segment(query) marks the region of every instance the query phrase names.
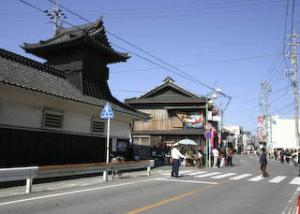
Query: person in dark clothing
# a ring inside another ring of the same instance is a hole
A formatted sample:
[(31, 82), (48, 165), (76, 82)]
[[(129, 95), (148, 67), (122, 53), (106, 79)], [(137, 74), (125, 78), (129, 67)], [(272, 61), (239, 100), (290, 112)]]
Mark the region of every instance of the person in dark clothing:
[(260, 168), (262, 172), (262, 176), (264, 177), (268, 177), (270, 175), (266, 172), (267, 160), (267, 156), (265, 148), (262, 148), (262, 154), (260, 155), (260, 159), (259, 159), (261, 166)]
[(284, 163), (284, 151), (282, 149), (280, 152), (280, 162), (283, 163)]
[(274, 153), (275, 160), (277, 160), (277, 156), (278, 156), (277, 150), (275, 150)]
[(298, 166), (299, 172), (298, 176), (300, 176), (300, 148), (298, 148)]
[(234, 152), (234, 150), (231, 146), (228, 150), (227, 154), (228, 166), (233, 166), (232, 160)]

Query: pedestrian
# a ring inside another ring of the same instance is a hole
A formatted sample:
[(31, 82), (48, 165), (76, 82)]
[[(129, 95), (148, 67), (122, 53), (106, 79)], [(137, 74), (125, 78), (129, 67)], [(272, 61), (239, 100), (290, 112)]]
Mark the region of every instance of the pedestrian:
[(198, 153), (196, 159), (196, 164), (195, 165), (199, 168), (203, 167), (202, 166), (202, 160), (203, 156), (201, 148), (200, 150), (199, 148)]
[(282, 150), (281, 149), (279, 154), (280, 156), (280, 162), (283, 163), (284, 163), (284, 151)]
[(180, 158), (184, 158), (186, 157), (182, 154), (181, 153), (178, 149), (179, 144), (177, 143), (176, 142), (173, 146), (173, 147), (171, 151), (172, 164), (172, 168), (171, 177), (178, 177), (179, 173), (180, 159)]
[(219, 152), (217, 148), (214, 148), (212, 151), (214, 160), (213, 158), (213, 161), (214, 162), (213, 165), (214, 163), (213, 168), (217, 168), (218, 159), (219, 155)]
[(298, 148), (298, 161), (297, 159), (299, 172), (298, 176), (300, 176), (300, 148)]
[(278, 157), (277, 151), (275, 148), (274, 153), (275, 161), (277, 161), (277, 155)]
[(234, 151), (232, 147), (231, 146), (228, 150), (227, 155), (228, 162), (228, 166), (233, 166), (232, 160)]
[(220, 159), (220, 168), (224, 167), (225, 165), (225, 153), (224, 149), (221, 149), (219, 157)]
[(262, 176), (264, 177), (268, 177), (269, 175), (266, 171), (267, 161), (267, 157), (266, 150), (264, 147), (260, 150), (262, 150), (262, 153), (261, 153), (259, 161), (260, 161), (260, 166), (261, 164), (260, 168), (262, 172)]
[(287, 164), (289, 164), (289, 161), (291, 157), (290, 158), (290, 153), (288, 149), (286, 149), (285, 154), (285, 159)]

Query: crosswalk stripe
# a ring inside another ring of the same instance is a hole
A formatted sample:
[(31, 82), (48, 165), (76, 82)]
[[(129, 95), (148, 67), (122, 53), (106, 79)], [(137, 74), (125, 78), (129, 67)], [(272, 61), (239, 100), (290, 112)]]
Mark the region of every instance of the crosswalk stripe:
[(190, 176), (192, 176), (206, 173), (208, 171), (197, 171), (199, 172), (194, 172), (187, 174)]
[(296, 177), (289, 183), (291, 184), (300, 185), (300, 177)]
[(264, 179), (265, 178), (261, 175), (257, 176), (253, 178), (249, 179), (249, 181), (253, 181), (256, 182)]
[(211, 173), (203, 174), (195, 176), (194, 177), (200, 178), (207, 177), (219, 174), (221, 174), (221, 172), (213, 172)]
[[(184, 174), (188, 173), (195, 172), (195, 170), (182, 170), (184, 171), (179, 171), (179, 174)], [(167, 173), (167, 169), (165, 172), (160, 175), (162, 175), (166, 176), (171, 175), (171, 171), (170, 169)]]
[(228, 177), (238, 174), (236, 173), (225, 173), (227, 174), (219, 175), (212, 177), (212, 179), (219, 179)]
[(181, 174), (185, 174), (195, 172), (194, 170), (183, 170), (178, 172)]
[(236, 176), (228, 179), (232, 180), (240, 180), (247, 177), (251, 176), (253, 174), (241, 174), (243, 175), (241, 175)]
[(279, 183), (287, 177), (285, 176), (278, 176), (276, 177), (275, 177), (268, 182), (272, 183)]

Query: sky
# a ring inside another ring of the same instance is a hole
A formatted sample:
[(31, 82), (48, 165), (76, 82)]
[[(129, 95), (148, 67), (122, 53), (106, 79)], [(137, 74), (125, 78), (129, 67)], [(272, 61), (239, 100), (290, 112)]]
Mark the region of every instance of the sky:
[[(109, 85), (113, 95), (122, 101), (127, 98), (138, 97), (159, 85), (167, 76), (171, 76), (178, 85), (195, 94), (205, 96), (212, 92), (211, 88), (221, 89), (224, 94), (233, 97), (224, 114), (224, 125), (239, 125), (255, 134), (257, 126), (257, 116), (261, 114), (260, 104), (262, 95), (261, 84), (263, 80), (268, 81), (271, 90), (269, 94), (269, 110), (271, 115), (278, 115), (285, 118), (293, 117), (293, 95), (290, 81), (284, 77), (284, 70), (289, 67), (289, 58), (282, 53), (289, 50), (291, 30), (292, 26), (300, 34), (300, 0), (295, 0), (294, 20), (292, 17), (292, 6), (293, 0), (138, 0), (87, 0), (83, 1), (65, 0), (60, 0), (66, 18), (63, 27), (87, 23), (66, 10), (75, 12), (91, 22), (103, 17), (105, 27), (108, 32), (107, 36), (113, 48), (119, 51), (129, 53), (130, 59), (126, 62), (110, 65)], [(31, 43), (50, 38), (54, 33), (54, 25), (45, 14), (17, 0), (2, 0), (0, 10), (0, 47), (33, 59), (40, 60), (31, 55), (24, 52), (20, 47), (24, 42)], [(51, 10), (55, 6), (48, 0), (23, 0), (42, 10)], [(217, 106), (225, 106), (228, 100), (224, 97), (220, 96), (216, 101)]]

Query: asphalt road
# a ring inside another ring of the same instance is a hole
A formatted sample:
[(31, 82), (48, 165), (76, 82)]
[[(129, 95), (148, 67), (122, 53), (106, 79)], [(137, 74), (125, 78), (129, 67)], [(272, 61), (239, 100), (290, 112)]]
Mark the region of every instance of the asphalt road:
[(280, 213), (295, 213), (295, 204), (300, 193), (300, 181), (297, 176), (298, 169), (291, 165), (283, 164), (270, 160), (268, 166), (269, 178), (262, 178), (258, 177), (260, 174), (257, 157), (252, 155), (248, 156), (238, 156), (235, 160), (235, 166), (221, 169), (211, 169), (181, 168), (182, 177), (178, 178), (171, 178), (169, 169), (165, 167), (160, 169), (156, 169), (154, 174), (148, 177), (134, 177), (103, 183), (94, 184), (86, 186), (76, 187), (60, 190), (38, 192), (28, 195), (22, 195), (6, 197), (0, 199), (0, 214), (19, 213), (33, 214), (38, 213), (60, 214), (65, 213), (75, 214), (95, 213), (99, 214), (109, 213), (113, 214), (124, 213), (165, 213), (175, 214), (178, 213), (195, 213), (252, 214), (269, 213), (273, 214)]

